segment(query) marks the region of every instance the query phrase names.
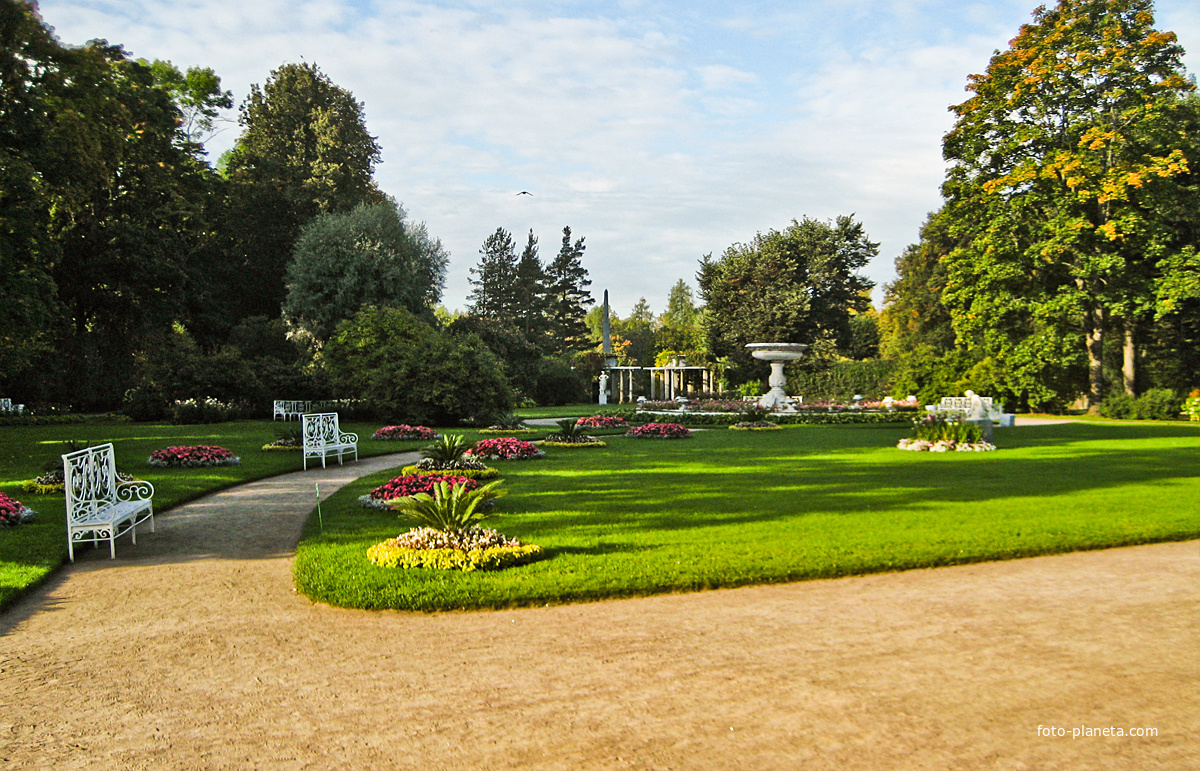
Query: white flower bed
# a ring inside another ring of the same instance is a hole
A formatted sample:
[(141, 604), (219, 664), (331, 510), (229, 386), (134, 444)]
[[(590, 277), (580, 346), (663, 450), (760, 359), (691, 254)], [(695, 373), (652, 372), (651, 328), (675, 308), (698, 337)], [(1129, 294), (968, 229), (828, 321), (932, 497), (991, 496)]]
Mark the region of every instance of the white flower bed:
[(947, 440), (941, 440), (933, 442), (927, 440), (906, 438), (900, 440), (897, 446), (898, 449), (913, 451), (946, 452), (955, 451), (970, 451), (975, 452), (992, 451), (996, 449), (995, 445), (987, 442), (970, 443)]

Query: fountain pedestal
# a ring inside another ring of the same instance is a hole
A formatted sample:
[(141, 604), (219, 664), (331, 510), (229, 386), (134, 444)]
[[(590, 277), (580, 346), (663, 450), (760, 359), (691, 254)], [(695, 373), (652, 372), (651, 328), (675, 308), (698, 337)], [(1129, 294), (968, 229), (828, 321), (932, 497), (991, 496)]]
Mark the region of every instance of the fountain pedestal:
[(809, 346), (804, 344), (788, 343), (755, 343), (746, 345), (753, 357), (768, 362), (772, 368), (768, 383), (771, 389), (757, 402), (760, 406), (775, 412), (794, 412), (796, 401), (785, 393), (787, 381), (784, 372), (784, 366), (786, 362), (800, 359)]

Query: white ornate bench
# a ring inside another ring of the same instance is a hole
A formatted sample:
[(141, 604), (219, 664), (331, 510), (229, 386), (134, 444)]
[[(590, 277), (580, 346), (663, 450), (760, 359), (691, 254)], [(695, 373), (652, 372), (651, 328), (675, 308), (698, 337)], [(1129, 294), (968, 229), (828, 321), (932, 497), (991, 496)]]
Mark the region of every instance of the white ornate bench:
[(24, 409), (24, 404), (13, 404), (10, 398), (2, 398), (0, 401), (0, 412), (5, 413), (11, 413), (22, 414)]
[(275, 400), (273, 403), (273, 419), (282, 419), (286, 421), (293, 419), (299, 419), (304, 414), (312, 411), (311, 402), (295, 400)]
[(117, 476), (112, 443), (108, 443), (63, 455), (69, 556), (74, 562), (73, 547), (76, 543), (86, 542), (97, 543), (107, 539), (110, 543), (110, 557), (115, 559), (115, 538), (129, 531), (133, 543), (136, 543), (136, 526), (149, 520), (152, 533), (154, 529), (152, 502), (153, 486), (147, 481), (121, 482)]
[(344, 433), (340, 431), (338, 413), (326, 413), (304, 414), (302, 418), (303, 450), (303, 467), (306, 471), (308, 458), (321, 458), (323, 468), (326, 464), (326, 458), (336, 456), (341, 464), (345, 454), (352, 453), (357, 461), (357, 435), (352, 433)]

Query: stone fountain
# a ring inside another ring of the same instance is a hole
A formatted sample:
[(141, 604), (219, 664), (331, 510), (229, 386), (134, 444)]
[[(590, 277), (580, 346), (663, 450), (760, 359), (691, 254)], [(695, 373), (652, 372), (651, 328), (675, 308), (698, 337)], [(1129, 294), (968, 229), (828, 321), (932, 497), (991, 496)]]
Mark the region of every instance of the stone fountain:
[(796, 401), (788, 396), (784, 390), (787, 383), (783, 368), (786, 362), (800, 359), (809, 346), (796, 343), (753, 343), (746, 345), (753, 357), (768, 362), (772, 368), (768, 383), (771, 389), (757, 402), (760, 406), (775, 412), (794, 412)]

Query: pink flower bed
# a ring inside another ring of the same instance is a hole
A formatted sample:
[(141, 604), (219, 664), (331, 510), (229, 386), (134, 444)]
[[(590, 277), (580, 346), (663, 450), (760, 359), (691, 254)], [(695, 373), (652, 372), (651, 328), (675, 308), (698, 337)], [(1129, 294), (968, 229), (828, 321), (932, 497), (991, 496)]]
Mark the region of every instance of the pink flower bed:
[(623, 418), (608, 416), (597, 415), (595, 416), (581, 418), (577, 421), (577, 425), (592, 428), (622, 428), (627, 427), (627, 423)]
[(0, 526), (14, 527), (22, 523), (28, 516), (32, 512), (21, 502), (11, 498), (5, 494), (0, 493)]
[(631, 429), (624, 435), (631, 438), (657, 438), (676, 439), (690, 437), (690, 431), (681, 425), (672, 423), (650, 423)]
[(509, 437), (482, 440), (477, 442), (473, 449), (467, 451), (466, 455), (491, 460), (511, 460), (530, 459), (543, 457), (545, 453), (529, 442)]
[(147, 462), (149, 465), (157, 467), (183, 467), (190, 468), (197, 467), (228, 466), (240, 464), (240, 460), (231, 450), (218, 446), (174, 446), (152, 452)]
[(378, 440), (431, 440), (439, 437), (436, 431), (427, 427), (402, 424), (400, 425), (386, 426), (376, 431), (372, 438)]

